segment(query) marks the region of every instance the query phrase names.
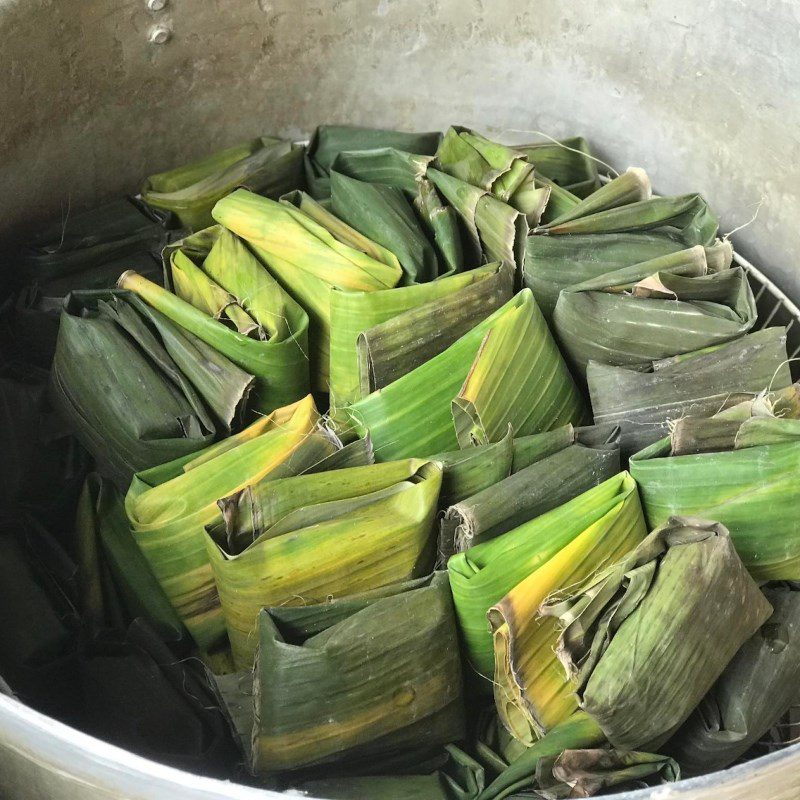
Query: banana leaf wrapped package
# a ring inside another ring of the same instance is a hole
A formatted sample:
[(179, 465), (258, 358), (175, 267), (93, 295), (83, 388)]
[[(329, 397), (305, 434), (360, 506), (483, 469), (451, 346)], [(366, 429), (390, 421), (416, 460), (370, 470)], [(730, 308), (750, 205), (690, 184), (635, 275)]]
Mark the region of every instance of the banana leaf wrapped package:
[(461, 671), (454, 614), (446, 574), (437, 572), (426, 584), (408, 591), (375, 600), (319, 632), (308, 636), (287, 633), (267, 608), (258, 615), (258, 653), (255, 669), (254, 696), (256, 705), (253, 759), (254, 771), (262, 775), (351, 759), (371, 762), (371, 771), (382, 756), (393, 756), (398, 744), (432, 748), (464, 737), (464, 725)]
[(215, 438), (237, 426), (254, 378), (192, 334), (180, 328), (132, 294), (120, 292), (73, 292), (64, 303), (49, 391), (54, 406), (68, 422), (75, 435), (96, 460), (100, 472), (114, 480), (122, 491), (128, 488), (133, 473), (197, 451), (209, 445)]
[(50, 404), (47, 395), (48, 373), (42, 368), (11, 360), (0, 367), (0, 450), (4, 455), (3, 479), (0, 483), (0, 507), (6, 510), (16, 508), (35, 518), (63, 544), (68, 542), (70, 520), (74, 519), (77, 500), (85, 475), (91, 467), (89, 455), (73, 436)]
[(536, 172), (546, 177), (560, 187), (582, 199), (600, 188), (597, 163), (593, 157), (587, 142), (583, 137), (572, 137), (556, 142), (540, 142), (522, 145), (516, 145), (515, 149), (521, 151), (535, 167)]
[(465, 254), (461, 229), (455, 209), (444, 203), (438, 191), (427, 176), (427, 170), (434, 160), (433, 156), (418, 155), (393, 148), (344, 152), (339, 154), (333, 162), (331, 172), (372, 184), (379, 184), (403, 191), (426, 228), (428, 236), (436, 248), (440, 276), (459, 272), (466, 268), (473, 268), (479, 264), (480, 254), (474, 251)]
[(523, 436), (582, 421), (585, 413), (582, 399), (529, 290), (524, 290), (432, 359), (350, 406), (347, 412), (362, 437), (368, 432), (373, 442), (377, 460), (387, 460), (411, 456), (425, 457), (478, 443), (494, 442), (504, 438), (511, 424), (514, 436)]
[(620, 446), (624, 457), (628, 457), (669, 434), (669, 423), (683, 416), (710, 416), (725, 408), (753, 398), (769, 386), (779, 390), (791, 385), (791, 373), (786, 351), (786, 330), (780, 326), (748, 334), (729, 343), (671, 358), (651, 362), (648, 369), (612, 366), (591, 361), (587, 365), (587, 380), (595, 422), (619, 425), (621, 431)]
[(225, 625), (211, 568), (206, 552), (203, 526), (221, 523), (223, 515), (217, 505), (218, 500), (261, 480), (298, 474), (331, 454), (337, 447), (335, 440), (321, 427), (319, 415), (309, 394), (304, 400), (260, 419), (238, 434), (223, 440), (200, 452), (136, 474), (125, 499), (125, 508), (136, 541), (168, 598), (200, 648), (205, 651), (224, 639)]
[(135, 293), (148, 304), (222, 354), (256, 378), (248, 406), (266, 414), (303, 398), (309, 392), (308, 316), (237, 237), (218, 225), (194, 234), (165, 249), (166, 289), (133, 271), (127, 271), (119, 279), (119, 287)]
[(74, 690), (78, 677), (77, 655), (80, 621), (77, 592), (77, 566), (59, 543), (36, 520), (24, 513), (6, 509), (0, 520), (0, 623), (3, 627), (3, 635), (0, 639), (0, 675), (5, 683), (22, 702), (46, 714), (61, 719), (75, 715), (81, 706)]
[(774, 610), (768, 620), (742, 647), (726, 668), (712, 689), (665, 748), (678, 761), (687, 775), (709, 772), (725, 768), (738, 759), (772, 727), (796, 701), (796, 689), (800, 675), (800, 591), (792, 585), (780, 584), (764, 588), (763, 592)]
[(441, 352), (510, 299), (513, 293), (513, 273), (509, 268), (494, 264), (427, 283), (370, 292), (353, 292), (333, 291), (330, 296), (331, 342), (330, 388), (336, 405), (347, 405), (390, 383)]
[(144, 259), (146, 263), (159, 253), (168, 240), (168, 234), (163, 225), (163, 215), (151, 212), (136, 201), (128, 198), (120, 198), (88, 211), (73, 214), (68, 208), (62, 216), (39, 231), (26, 245), (21, 255), (22, 274), (25, 283), (52, 287), (51, 296), (64, 296), (73, 289), (111, 288), (115, 279), (123, 270), (122, 263)]
[[(525, 257), (522, 275), (524, 286), (532, 290), (545, 317), (550, 323), (561, 291), (571, 286), (612, 272), (686, 249), (685, 244), (673, 233), (662, 231), (595, 234), (576, 234), (568, 236), (529, 236), (526, 242)], [(718, 272), (731, 266), (733, 250), (729, 242), (717, 240), (704, 248), (709, 271)]]
[(740, 648), (769, 617), (773, 609), (745, 569), (724, 526), (694, 518), (674, 517), (650, 534), (635, 549), (566, 600), (556, 598), (540, 608), (542, 614), (557, 619), (562, 629), (557, 652), (583, 709), (595, 719), (614, 748), (626, 750), (657, 750), (686, 720)]
[(800, 524), (797, 519), (798, 485), (795, 476), (800, 460), (800, 387), (796, 384), (787, 389), (763, 395), (729, 408), (712, 418), (686, 417), (674, 422), (670, 435), (631, 457), (630, 468), (639, 485), (646, 514), (651, 526), (660, 525), (671, 515), (691, 515), (717, 519), (728, 528), (737, 551), (756, 580), (794, 580), (800, 577)]
[(631, 168), (588, 196), (561, 216), (534, 229), (534, 234), (547, 235), (601, 234), (656, 230), (660, 229), (679, 237), (686, 247), (712, 245), (718, 232), (718, 220), (704, 199), (698, 194), (653, 198), (649, 179), (644, 171), (638, 168)]
[(305, 177), (310, 192), (315, 199), (324, 199), (329, 197), (331, 192), (329, 175), (331, 168), (339, 155), (351, 151), (368, 151), (385, 148), (391, 148), (417, 155), (433, 156), (442, 138), (441, 132), (412, 132), (337, 125), (322, 125), (317, 128), (308, 145), (305, 160)]
[[(495, 658), (492, 633), (487, 621), (487, 612), (520, 583), (538, 570), (555, 570), (570, 554), (575, 560), (573, 566), (582, 569), (592, 569), (590, 562), (584, 562), (583, 557), (594, 550), (599, 538), (601, 549), (609, 544), (612, 548), (617, 545), (603, 536), (604, 531), (616, 529), (627, 533), (630, 547), (645, 535), (645, 527), (635, 483), (627, 473), (620, 473), (564, 504), (504, 534), (451, 557), (448, 566), (455, 606), (466, 654), (473, 668), (489, 680), (494, 673)], [(566, 681), (559, 675), (559, 681), (569, 701)]]
[(401, 189), (392, 186), (364, 182), (334, 171), (330, 175), (331, 191), (331, 209), (334, 215), (371, 240), (381, 245), (396, 256), (403, 270), (402, 284), (407, 285), (435, 280), (440, 271), (436, 249), (427, 236), (410, 203)]
[(108, 627), (124, 631), (135, 619), (143, 619), (156, 634), (176, 652), (188, 651), (189, 639), (186, 629), (154, 575), (147, 560), (134, 539), (124, 506), (124, 499), (112, 483), (94, 472), (87, 476), (79, 501), (76, 517), (76, 542), (80, 606), (84, 624), (94, 632)]
[(151, 207), (174, 213), (178, 219), (180, 226), (191, 231), (198, 231), (213, 224), (211, 211), (216, 202), (232, 191), (243, 187), (262, 195), (276, 199), (284, 193), (304, 187), (303, 168), (304, 147), (279, 138), (261, 137), (219, 151), (205, 158), (163, 173), (155, 174), (146, 179), (141, 191), (142, 199)]
[(255, 254), (279, 283), (307, 311), (309, 318), (309, 341), (312, 384), (321, 391), (328, 391), (330, 351), (330, 295), (334, 288), (345, 291), (373, 291), (395, 287), (404, 273), (395, 257), (379, 245), (363, 243), (364, 237), (331, 215), (321, 216), (305, 212), (289, 201), (278, 203), (244, 190), (237, 190), (214, 206), (213, 215), (217, 221), (247, 242)]
[[(548, 201), (550, 190), (536, 186), (533, 165), (522, 150), (494, 142), (479, 134), (466, 128), (453, 126), (447, 130), (436, 152), (435, 165), (444, 173), (459, 181), (490, 193), (491, 198), (496, 198), (524, 215), (529, 226), (537, 226)], [(478, 207), (487, 203), (484, 199), (478, 202)], [(481, 214), (476, 208), (476, 223)]]
[(177, 659), (148, 624), (139, 618), (123, 631), (106, 630), (96, 635), (82, 649), (80, 660), (80, 680), (76, 688), (80, 691), (81, 705), (76, 718), (67, 720), (93, 735), (148, 758), (197, 773), (223, 778), (230, 777), (238, 758), (238, 752), (223, 713), (217, 705), (205, 675), (196, 659)]
[(657, 754), (604, 748), (582, 750), (569, 749), (554, 757), (541, 760), (537, 768), (538, 794), (546, 800), (558, 800), (565, 797), (586, 797), (593, 796), (613, 787), (620, 791), (632, 790), (678, 781), (682, 774), (677, 762), (671, 757)]
[[(500, 478), (482, 485), (472, 494), (463, 496), (448, 506), (441, 521), (439, 547), (440, 557), (446, 557), (498, 536), (558, 506), (618, 473), (620, 469), (618, 430), (614, 425), (580, 428), (569, 425), (550, 432), (516, 439), (508, 446), (508, 472)], [(494, 457), (497, 464), (503, 463), (499, 452)]]
[(555, 620), (539, 616), (539, 607), (549, 597), (581, 583), (625, 555), (639, 544), (647, 533), (635, 483), (624, 473), (608, 481), (612, 487), (616, 483), (620, 491), (612, 500), (616, 504), (597, 507), (594, 518), (586, 516), (586, 509), (605, 484), (518, 529), (526, 532), (530, 540), (541, 540), (546, 536), (553, 537), (554, 525), (565, 526), (564, 516), (571, 508), (583, 530), (547, 559), (548, 542), (542, 549), (538, 564), (498, 602), (487, 612), (492, 629), (494, 653), (494, 696), (500, 719), (510, 733), (527, 746), (578, 710), (574, 689), (554, 655), (559, 633)]
[(222, 534), (213, 526), (207, 530), (206, 543), (237, 668), (251, 667), (256, 645), (255, 628), (259, 610), (264, 607), (318, 603), (328, 598), (366, 591), (427, 574), (432, 568), (435, 554), (434, 519), (441, 480), (441, 467), (433, 462), (407, 460), (260, 482), (220, 502), (226, 525)]
[(757, 314), (753, 294), (744, 271), (738, 267), (710, 273), (704, 247), (698, 246), (597, 277), (569, 287), (561, 292), (553, 316), (554, 330), (576, 370), (584, 376), (588, 361), (624, 366), (638, 365), (728, 342), (747, 333), (755, 323)]
[(25, 359), (46, 369), (50, 367), (54, 355), (63, 300), (72, 290), (113, 289), (119, 275), (126, 269), (134, 268), (156, 281), (160, 280), (159, 253), (170, 237), (159, 218), (131, 199), (122, 198), (86, 212), (75, 214), (67, 212), (62, 219), (52, 223), (39, 232), (22, 253), (20, 262), (23, 285), (19, 292), (13, 312), (14, 336), (19, 339)]

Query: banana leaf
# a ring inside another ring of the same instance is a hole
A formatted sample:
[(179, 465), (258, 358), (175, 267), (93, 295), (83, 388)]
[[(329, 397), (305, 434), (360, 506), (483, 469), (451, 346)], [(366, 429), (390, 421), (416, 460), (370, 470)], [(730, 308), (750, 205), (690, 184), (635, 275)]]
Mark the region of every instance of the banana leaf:
[(169, 171), (153, 175), (146, 179), (141, 191), (142, 198), (149, 206), (175, 213), (182, 227), (196, 232), (213, 224), (211, 212), (215, 203), (236, 189), (245, 188), (264, 196), (275, 199), (287, 192), (304, 187), (303, 166), (304, 148), (288, 141), (269, 137), (260, 137), (218, 152), (208, 157)]
[(127, 260), (151, 259), (167, 243), (168, 235), (163, 225), (163, 215), (154, 214), (130, 198), (119, 198), (94, 209), (74, 214), (68, 208), (61, 218), (43, 227), (26, 245), (20, 255), (21, 278), (24, 283), (51, 287), (48, 296), (63, 296), (73, 289), (110, 288)]
[(554, 599), (540, 608), (543, 615), (557, 619), (562, 629), (557, 652), (583, 708), (599, 725), (612, 745), (618, 749), (656, 751), (685, 721), (747, 639), (767, 620), (773, 609), (744, 567), (723, 524), (684, 517), (672, 517), (627, 555), (568, 599)]
[[(582, 582), (625, 555), (639, 544), (647, 533), (635, 484), (630, 477), (622, 477), (622, 495), (613, 506), (593, 518), (583, 517), (583, 530), (549, 558), (541, 558), (537, 566), (488, 611), (494, 645), (494, 696), (500, 719), (511, 734), (527, 746), (573, 714), (578, 708), (571, 681), (564, 674), (555, 655), (559, 634), (555, 620), (539, 616), (538, 609), (547, 598)], [(554, 522), (563, 525), (564, 506), (542, 517), (523, 527), (531, 539), (552, 533)], [(583, 494), (587, 504), (591, 496)]]
[(278, 203), (238, 189), (215, 205), (213, 215), (217, 221), (247, 242), (256, 255), (288, 293), (305, 309), (309, 316), (309, 341), (312, 384), (321, 391), (327, 391), (330, 355), (330, 295), (333, 288), (349, 291), (371, 291), (396, 287), (403, 274), (399, 265), (391, 266), (376, 259), (349, 244), (350, 237), (343, 237), (332, 224), (330, 229), (288, 202)]
[[(568, 425), (551, 432), (514, 440), (510, 453), (518, 458), (516, 465), (509, 458), (507, 474), (449, 505), (441, 521), (439, 549), (441, 554), (448, 556), (494, 538), (558, 506), (618, 473), (620, 469), (618, 430), (615, 426), (606, 426), (598, 442), (593, 439), (594, 430)], [(538, 450), (528, 464), (521, 464), (519, 454), (527, 449)]]
[(547, 800), (559, 800), (566, 797), (586, 797), (593, 796), (613, 787), (621, 791), (638, 789), (678, 781), (681, 776), (681, 769), (674, 759), (658, 754), (598, 748), (582, 750), (566, 750), (558, 756), (540, 760), (537, 770), (538, 793)]
[(314, 199), (324, 199), (330, 196), (330, 185), (329, 172), (339, 154), (350, 151), (363, 151), (387, 148), (392, 148), (414, 154), (433, 156), (442, 137), (441, 132), (421, 132), (417, 133), (352, 126), (324, 125), (317, 128), (308, 145), (305, 161), (305, 172), (307, 184)]
[(428, 723), (431, 729), (423, 735), (428, 745), (442, 745), (464, 736), (461, 671), (454, 614), (446, 574), (436, 573), (428, 585), (376, 600), (310, 637), (288, 635), (265, 608), (258, 616), (258, 653), (255, 670), (254, 695), (256, 706), (254, 733), (253, 766), (255, 773), (270, 774), (333, 761), (341, 762), (357, 754), (359, 760), (388, 753), (405, 728)]
[(539, 173), (534, 171), (534, 185), (538, 188), (550, 189), (547, 203), (541, 215), (540, 223), (545, 224), (565, 214), (581, 202), (581, 198), (573, 194)]
[(203, 526), (223, 523), (217, 500), (261, 480), (296, 474), (333, 452), (336, 446), (331, 437), (319, 428), (319, 416), (310, 394), (304, 400), (260, 419), (238, 434), (223, 440), (200, 453), (160, 465), (135, 476), (125, 499), (125, 508), (135, 539), (167, 597), (201, 650), (207, 650), (224, 640), (225, 624), (204, 541)]
[[(560, 293), (563, 289), (590, 279), (685, 249), (685, 244), (676, 237), (664, 231), (572, 235), (567, 237), (549, 236), (529, 236), (526, 241), (525, 259), (522, 273), (523, 285), (532, 290), (545, 317), (550, 322)], [(731, 266), (732, 248), (729, 243), (718, 240), (705, 249), (707, 263), (710, 271), (719, 271)]]
[[(431, 459), (441, 464), (443, 472), (438, 504), (439, 510), (443, 511), (458, 502), (502, 480), (511, 474), (514, 456), (514, 441), (510, 429), (506, 436), (495, 443), (475, 446), (434, 455)], [(443, 549), (444, 538), (440, 533), (439, 546), (439, 558), (442, 563), (452, 554), (452, 550)]]
[(86, 473), (90, 467), (90, 458), (52, 408), (47, 397), (48, 373), (41, 368), (18, 362), (7, 362), (0, 367), (0, 450), (4, 455), (3, 479), (0, 483), (0, 507), (5, 509), (16, 508), (35, 518), (63, 544), (67, 544), (71, 531), (69, 521), (74, 519), (78, 496)]
[[(553, 229), (601, 213), (633, 204), (648, 201), (651, 197), (651, 184), (648, 174), (641, 168), (631, 167), (625, 172), (601, 187), (576, 204), (571, 204), (570, 208), (563, 214), (545, 225), (540, 226), (533, 232), (548, 233)], [(572, 233), (581, 233), (585, 231), (572, 231)]]
[(549, 189), (535, 186), (534, 167), (524, 152), (492, 141), (468, 129), (460, 127), (449, 127), (437, 149), (435, 162), (438, 169), (456, 179), (488, 192), (499, 200), (524, 214), (529, 224), (534, 226), (538, 224), (549, 197)]
[(55, 408), (65, 417), (76, 437), (96, 459), (100, 473), (114, 480), (120, 489), (125, 490), (135, 472), (201, 449), (235, 425), (254, 380), (219, 353), (132, 295), (116, 292), (73, 292), (65, 302), (50, 383), (50, 396)]
[(119, 279), (119, 286), (136, 294), (148, 304), (222, 354), (239, 367), (255, 377), (253, 394), (247, 405), (263, 414), (301, 399), (309, 390), (308, 341), (308, 316), (300, 306), (288, 295), (238, 238), (219, 225), (194, 234), (165, 249), (165, 262), (168, 290), (132, 271), (125, 272)]
[(261, 607), (318, 603), (328, 598), (365, 591), (427, 574), (433, 566), (435, 544), (432, 529), (442, 472), (437, 464), (414, 459), (257, 483), (220, 503), (226, 523), (226, 542), (212, 529), (207, 531), (206, 542), (237, 668), (251, 667), (257, 641), (253, 633)]
[(644, 533), (644, 523), (635, 483), (627, 473), (621, 473), (564, 504), (503, 535), (452, 556), (448, 563), (448, 570), (466, 655), (477, 673), (490, 680), (494, 670), (494, 654), (492, 634), (486, 622), (486, 613), (518, 584), (538, 569), (545, 568), (554, 559), (553, 565), (558, 564), (563, 557), (562, 551), (594, 526), (628, 521), (633, 530)]
[(650, 445), (669, 433), (669, 423), (683, 416), (710, 416), (723, 409), (750, 399), (769, 386), (778, 389), (789, 387), (792, 381), (786, 350), (786, 333), (784, 328), (774, 327), (748, 334), (730, 343), (667, 359), (652, 362), (644, 372), (638, 368), (616, 367), (589, 361), (587, 368), (587, 380), (595, 422), (619, 425), (621, 431), (620, 448), (625, 458)]
[(638, 365), (728, 342), (748, 332), (755, 324), (757, 313), (753, 294), (744, 271), (738, 267), (709, 274), (704, 248), (697, 246), (576, 284), (561, 292), (553, 316), (554, 330), (576, 370), (584, 376), (588, 360), (617, 366)]
[(138, 618), (144, 619), (163, 641), (174, 649), (187, 650), (188, 632), (155, 577), (146, 558), (134, 539), (125, 511), (123, 498), (111, 483), (94, 472), (87, 477), (79, 502), (76, 518), (76, 538), (83, 623), (91, 622), (94, 628), (125, 628)]
[(593, 158), (587, 141), (582, 137), (570, 137), (557, 143), (545, 142), (514, 146), (516, 150), (522, 152), (535, 167), (536, 171), (579, 198), (584, 198), (600, 187), (597, 164)]
[(197, 773), (219, 777), (229, 777), (237, 760), (238, 752), (221, 709), (216, 705), (213, 692), (195, 659), (178, 659), (143, 620), (135, 620), (125, 632), (103, 631), (86, 644), (81, 655), (80, 681), (81, 707), (76, 719), (68, 720), (88, 733), (149, 758)]
[[(630, 468), (639, 485), (646, 514), (651, 526), (660, 525), (673, 514), (714, 517), (728, 528), (737, 551), (756, 580), (793, 580), (800, 577), (800, 528), (795, 511), (798, 500), (798, 485), (794, 476), (800, 464), (800, 444), (798, 438), (798, 389), (796, 385), (782, 393), (777, 392), (734, 406), (711, 420), (687, 417), (675, 423), (670, 436), (633, 455)], [(711, 439), (702, 448), (688, 445), (702, 437), (703, 431), (708, 431)], [(689, 452), (678, 455), (672, 454), (674, 445)]]
[[(515, 437), (544, 431), (581, 420), (584, 415), (582, 400), (574, 383), (529, 290), (524, 290), (437, 356), (349, 407), (347, 411), (360, 435), (370, 434), (378, 460), (389, 460), (413, 455), (423, 457), (456, 449), (460, 443), (497, 441), (505, 436), (511, 423)], [(490, 363), (485, 354), (487, 341), (492, 343), (488, 351), (496, 356)], [(495, 339), (500, 339), (503, 345), (497, 358)], [(502, 388), (490, 398), (491, 388), (502, 384)]]
[[(439, 353), (512, 297), (513, 277), (510, 270), (492, 264), (478, 269), (442, 278), (428, 283), (370, 292), (331, 292), (330, 299), (331, 338), (330, 390), (337, 405), (347, 405), (370, 393), (373, 383), (383, 386)], [(423, 346), (419, 343), (426, 325), (435, 329), (430, 335), (425, 330)]]
[(76, 657), (80, 619), (77, 609), (77, 567), (64, 550), (48, 532), (30, 516), (12, 509), (5, 509), (0, 521), (0, 622), (3, 632), (0, 642), (0, 674), (20, 700), (43, 713), (60, 718), (75, 714), (81, 705), (74, 691), (77, 674)]
[(687, 247), (712, 244), (718, 234), (718, 220), (705, 201), (698, 193), (671, 197), (649, 197), (649, 178), (644, 193), (648, 197), (636, 200), (635, 193), (625, 193), (625, 202), (608, 205), (604, 193), (612, 188), (617, 181), (627, 180), (633, 169), (625, 173), (592, 194), (565, 214), (537, 228), (534, 233), (551, 235), (609, 233), (666, 229), (680, 237)]
[(403, 269), (402, 285), (429, 282), (439, 275), (439, 265), (435, 249), (428, 239), (409, 202), (401, 190), (390, 186), (363, 182), (334, 171), (330, 173), (331, 189), (331, 209), (336, 216), (370, 239), (378, 243), (396, 255)]
[(777, 585), (763, 589), (763, 593), (774, 609), (773, 613), (762, 627), (742, 646), (709, 693), (665, 748), (680, 764), (687, 776), (724, 769), (738, 759), (774, 725), (796, 701), (796, 691), (800, 673), (800, 591), (788, 585)]
[[(432, 156), (418, 155), (391, 148), (346, 152), (340, 153), (333, 163), (331, 171), (365, 182), (381, 184), (402, 190), (423, 222), (436, 247), (440, 265), (440, 275), (463, 271), (466, 263), (458, 217), (454, 209), (444, 204), (437, 190), (427, 177), (428, 166), (433, 160)], [(476, 262), (467, 265), (471, 267), (478, 266)]]
[(516, 797), (518, 792), (523, 792), (523, 796), (529, 796), (529, 790), (537, 790), (542, 772), (542, 762), (558, 756), (566, 750), (582, 749), (601, 745), (605, 743), (605, 738), (599, 727), (587, 714), (579, 711), (553, 729), (510, 763), (506, 769), (479, 794), (477, 800), (501, 800), (508, 797)]
[(507, 263), (516, 269), (522, 267), (524, 259), (525, 241), (529, 231), (528, 221), (524, 213), (499, 199), (487, 190), (474, 186), (437, 169), (429, 168), (427, 172), (428, 178), (458, 215), (462, 222), (465, 233), (465, 262), (474, 263), (482, 257), (484, 261)]

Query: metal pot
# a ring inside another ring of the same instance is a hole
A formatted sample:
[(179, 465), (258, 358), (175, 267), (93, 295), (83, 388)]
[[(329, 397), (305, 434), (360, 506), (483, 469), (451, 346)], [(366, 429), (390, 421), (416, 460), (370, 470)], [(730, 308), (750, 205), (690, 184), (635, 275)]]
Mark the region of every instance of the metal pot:
[[(345, 122), (432, 130), (456, 121), (515, 142), (530, 138), (536, 130), (555, 136), (577, 133), (589, 136), (602, 157), (620, 167), (635, 164), (647, 168), (660, 192), (702, 191), (722, 213), (724, 231), (747, 221), (762, 198), (758, 220), (737, 236), (736, 243), (768, 276), (766, 300), (787, 308), (776, 285), (792, 297), (800, 297), (800, 273), (786, 255), (800, 246), (800, 195), (795, 188), (800, 159), (800, 10), (784, 0), (711, 4), (680, 0), (622, 0), (524, 3), (519, 0), (303, 0), (0, 0), (0, 239), (28, 233), (39, 221), (138, 187), (141, 177), (262, 132), (304, 139), (318, 122)], [(277, 794), (199, 777), (151, 762), (71, 729), (0, 694), (0, 795), (11, 800), (123, 798), (264, 800)], [(800, 796), (800, 746), (794, 746), (724, 772), (618, 798), (792, 798)]]

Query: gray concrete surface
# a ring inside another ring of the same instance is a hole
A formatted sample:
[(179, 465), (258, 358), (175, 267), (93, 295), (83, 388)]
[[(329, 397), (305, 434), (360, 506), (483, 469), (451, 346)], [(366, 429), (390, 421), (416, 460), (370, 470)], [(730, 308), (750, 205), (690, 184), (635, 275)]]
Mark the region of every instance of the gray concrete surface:
[[(800, 241), (800, 198), (795, 190), (800, 152), (800, 3), (795, 0), (528, 0), (169, 0), (165, 10), (151, 13), (143, 0), (0, 0), (0, 234), (64, 208), (82, 206), (110, 193), (136, 189), (141, 176), (260, 132), (303, 137), (322, 120), (429, 129), (457, 122), (515, 141), (528, 137), (511, 131), (537, 129), (556, 135), (582, 133), (616, 166), (645, 166), (661, 193), (701, 190), (710, 198), (728, 230), (749, 218), (762, 195), (765, 201), (756, 222), (734, 238), (740, 249), (796, 298), (800, 293), (796, 255)], [(167, 44), (150, 45), (147, 34), (155, 23), (172, 29)]]

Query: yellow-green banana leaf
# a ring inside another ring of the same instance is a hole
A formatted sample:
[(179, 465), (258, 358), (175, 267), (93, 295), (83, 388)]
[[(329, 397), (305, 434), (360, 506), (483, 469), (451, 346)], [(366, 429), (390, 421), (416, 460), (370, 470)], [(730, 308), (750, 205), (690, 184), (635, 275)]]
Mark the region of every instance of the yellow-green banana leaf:
[(208, 157), (169, 171), (149, 176), (141, 190), (142, 198), (150, 206), (172, 212), (177, 216), (181, 226), (193, 231), (198, 231), (213, 224), (211, 211), (215, 203), (233, 190), (244, 187), (263, 195), (274, 198), (303, 186), (303, 164), (304, 148), (284, 140), (268, 137), (261, 137), (220, 151)]

